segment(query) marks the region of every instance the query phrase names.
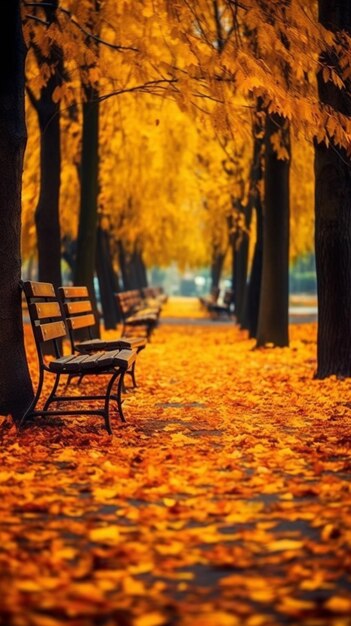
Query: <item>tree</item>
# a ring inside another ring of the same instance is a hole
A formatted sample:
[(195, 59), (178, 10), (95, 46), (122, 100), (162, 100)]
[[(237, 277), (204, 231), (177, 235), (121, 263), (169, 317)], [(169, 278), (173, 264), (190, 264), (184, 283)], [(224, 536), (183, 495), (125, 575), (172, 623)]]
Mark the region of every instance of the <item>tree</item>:
[(99, 283), (100, 298), (102, 309), (105, 329), (114, 329), (120, 320), (120, 317), (115, 296), (116, 292), (120, 291), (119, 277), (114, 267), (113, 262), (112, 244), (109, 229), (109, 218), (101, 212), (99, 215), (99, 222), (97, 232), (96, 270)]
[(36, 22), (30, 32), (31, 46), (37, 61), (37, 65), (44, 79), (37, 96), (31, 88), (29, 80), (27, 86), (27, 91), (31, 102), (38, 115), (40, 134), (40, 190), (35, 215), (38, 255), (38, 280), (45, 282), (52, 282), (57, 289), (61, 284), (61, 244), (59, 207), (60, 193), (61, 163), (60, 132), (60, 104), (54, 97), (55, 90), (60, 87), (64, 78), (62, 51), (55, 41), (51, 39), (50, 30), (55, 22), (58, 6), (58, 0), (54, 0), (49, 3), (38, 3), (38, 7), (43, 15), (43, 22), (46, 26), (46, 32), (41, 34), (43, 39), (40, 46), (36, 41)]
[(251, 213), (255, 211), (255, 227), (254, 248), (252, 257), (251, 268), (248, 279), (246, 283), (246, 289), (244, 297), (244, 307), (242, 323), (242, 327), (248, 329), (250, 338), (255, 338), (257, 334), (257, 328), (259, 307), (262, 270), (263, 246), (263, 213), (262, 206), (263, 202), (262, 198), (263, 186), (263, 159), (264, 137), (264, 114), (261, 110), (261, 104), (259, 100), (256, 105), (256, 110), (254, 114), (252, 129), (253, 135), (253, 151), (249, 177), (249, 190), (246, 211), (246, 217), (251, 219)]
[[(288, 123), (280, 116), (268, 114), (266, 119), (265, 140), (264, 198), (263, 221), (263, 254), (258, 323), (256, 338), (258, 348), (269, 344), (282, 347), (289, 345), (288, 329), (289, 263), (289, 179), (290, 157), (290, 140)], [(282, 146), (285, 151), (284, 158), (280, 158), (279, 149), (273, 145), (273, 140), (277, 135)]]
[[(351, 193), (351, 161), (349, 149), (338, 144), (336, 136), (330, 136), (326, 140), (315, 145), (315, 243), (318, 301), (317, 378), (323, 378), (331, 375), (344, 376), (351, 376)], [(347, 0), (331, 3), (326, 0), (319, 0), (319, 20), (324, 27), (335, 33), (335, 45), (329, 47), (323, 52), (321, 62), (328, 71), (318, 73), (318, 89), (320, 100), (330, 114), (334, 110), (350, 118), (351, 114), (349, 64), (343, 57), (351, 31), (351, 6)], [(339, 77), (341, 83), (337, 84), (335, 77)]]
[(24, 104), (24, 66), (26, 53), (22, 33), (19, 0), (6, 0), (2, 6), (2, 18), (0, 26), (0, 37), (6, 49), (6, 55), (2, 55), (0, 62), (1, 72), (0, 111), (0, 160), (1, 166), (0, 189), (0, 248), (1, 262), (0, 285), (1, 316), (0, 333), (0, 410), (2, 414), (10, 413), (15, 420), (21, 417), (33, 397), (33, 392), (24, 349), (21, 298), (19, 283), (21, 275), (20, 239), (21, 221), (21, 184), (24, 152), (26, 143), (26, 134)]

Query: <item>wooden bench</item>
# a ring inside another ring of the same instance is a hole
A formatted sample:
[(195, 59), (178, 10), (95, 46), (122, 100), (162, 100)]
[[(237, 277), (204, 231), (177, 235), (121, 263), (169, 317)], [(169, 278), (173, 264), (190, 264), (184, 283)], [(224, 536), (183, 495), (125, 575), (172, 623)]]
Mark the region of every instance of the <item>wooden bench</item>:
[(224, 316), (230, 318), (234, 315), (233, 296), (233, 291), (227, 288), (224, 293), (222, 298), (220, 298), (215, 302), (208, 305), (208, 311), (212, 319), (218, 319)]
[[(87, 287), (83, 286), (63, 286), (58, 289), (58, 295), (62, 304), (71, 345), (72, 353), (92, 353), (97, 351), (106, 350), (131, 349), (136, 350), (138, 354), (146, 345), (146, 339), (142, 337), (120, 337), (110, 340), (104, 340), (93, 337), (92, 330), (96, 323), (96, 319), (93, 310)], [(133, 387), (137, 386), (135, 374), (136, 359), (131, 368), (125, 373), (131, 376)], [(80, 341), (78, 335), (83, 328), (88, 332), (88, 339)]]
[(119, 292), (115, 294), (122, 321), (123, 327), (122, 334), (128, 336), (128, 329), (133, 329), (133, 333), (137, 329), (149, 340), (158, 323), (160, 312), (160, 307), (145, 307), (141, 296), (138, 290), (128, 290), (130, 291)]
[(162, 308), (163, 304), (167, 303), (168, 297), (161, 287), (146, 287), (141, 289), (143, 299), (148, 303), (149, 302), (153, 303), (154, 302)]
[(220, 289), (217, 287), (213, 287), (215, 288), (212, 288), (210, 293), (206, 296), (201, 296), (199, 297), (199, 301), (202, 307), (207, 311), (209, 311), (212, 306), (217, 303), (220, 293)]
[[(110, 419), (110, 402), (114, 399), (121, 420), (125, 421), (122, 406), (121, 394), (124, 376), (127, 370), (131, 368), (136, 357), (136, 350), (122, 349), (107, 351), (102, 350), (93, 354), (75, 354), (63, 355), (60, 346), (60, 340), (66, 336), (66, 327), (59, 302), (56, 296), (53, 284), (27, 281), (20, 283), (26, 298), (38, 356), (39, 370), (39, 379), (37, 389), (33, 400), (20, 421), (20, 427), (30, 418), (40, 415), (72, 415), (97, 414), (103, 416), (107, 431), (112, 434)], [(62, 377), (68, 377), (68, 382), (71, 375), (85, 376), (104, 377), (104, 393), (99, 395), (88, 395), (84, 394), (72, 396), (59, 394), (58, 389)], [(52, 409), (47, 408), (53, 403), (72, 403), (91, 402), (96, 400), (102, 401), (96, 408)], [(51, 374), (54, 378), (53, 386), (42, 408), (38, 408), (38, 403), (42, 395), (44, 379), (46, 374)], [(55, 358), (44, 357), (43, 346), (50, 341), (53, 345)], [(117, 392), (113, 392), (116, 382)]]

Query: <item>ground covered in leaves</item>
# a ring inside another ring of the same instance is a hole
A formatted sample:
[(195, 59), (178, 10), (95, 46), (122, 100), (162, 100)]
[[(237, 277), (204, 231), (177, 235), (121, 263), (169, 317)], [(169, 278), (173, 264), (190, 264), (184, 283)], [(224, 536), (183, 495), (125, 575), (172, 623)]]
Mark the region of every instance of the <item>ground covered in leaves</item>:
[[(124, 409), (128, 421), (125, 425), (115, 420), (113, 437), (105, 432), (102, 417), (65, 418), (53, 422), (38, 419), (35, 425), (18, 434), (8, 418), (0, 418), (1, 447), (0, 492), (0, 624), (7, 626), (264, 626), (291, 624), (310, 626), (346, 626), (351, 624), (351, 383), (347, 380), (314, 381), (316, 325), (292, 325), (290, 349), (253, 350), (254, 343), (231, 322), (210, 324), (160, 325), (151, 343), (138, 359), (138, 391), (125, 394)], [(28, 334), (28, 351), (34, 378), (36, 369), (33, 347)], [(187, 311), (184, 303), (180, 313), (200, 317), (199, 310)], [(163, 316), (175, 314), (171, 302)]]

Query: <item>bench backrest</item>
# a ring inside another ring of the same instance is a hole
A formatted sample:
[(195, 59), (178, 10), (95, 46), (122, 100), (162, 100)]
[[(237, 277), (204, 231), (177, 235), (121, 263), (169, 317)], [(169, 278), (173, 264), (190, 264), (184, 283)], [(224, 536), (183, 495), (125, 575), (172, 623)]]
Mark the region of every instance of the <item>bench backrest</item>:
[(138, 290), (128, 290), (130, 291), (119, 292), (115, 294), (116, 296), (117, 304), (123, 320), (141, 307), (142, 301), (140, 294)]
[(51, 283), (47, 283), (31, 281), (25, 281), (20, 283), (28, 305), (28, 311), (30, 318), (39, 359), (42, 364), (43, 360), (43, 344), (50, 341), (52, 342), (54, 349), (54, 353), (57, 358), (62, 357), (61, 348), (61, 339), (66, 336), (66, 327), (63, 318), (60, 304), (56, 296), (54, 287)]
[(93, 339), (93, 335), (92, 330), (96, 322), (91, 303), (87, 287), (83, 286), (63, 286), (58, 289), (59, 298), (62, 304), (72, 349), (73, 353), (75, 350), (75, 345), (78, 339), (77, 334), (83, 329), (88, 330), (89, 339)]

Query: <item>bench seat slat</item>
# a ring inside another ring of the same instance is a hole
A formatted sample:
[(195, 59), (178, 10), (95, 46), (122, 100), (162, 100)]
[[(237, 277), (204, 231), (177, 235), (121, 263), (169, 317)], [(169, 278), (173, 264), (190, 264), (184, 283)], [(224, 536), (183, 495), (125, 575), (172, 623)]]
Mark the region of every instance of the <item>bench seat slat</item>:
[(106, 341), (99, 339), (87, 340), (83, 341), (76, 345), (76, 350), (79, 352), (88, 352), (94, 350), (107, 350), (136, 349), (140, 349), (146, 347), (146, 342), (145, 338), (140, 337), (130, 337), (132, 338), (127, 338), (112, 340), (106, 340)]
[(126, 318), (126, 322), (130, 323), (131, 322), (138, 322), (138, 323), (142, 322), (146, 323), (150, 322), (152, 323), (157, 322), (157, 317), (153, 315), (134, 314), (134, 315), (129, 316)]
[(50, 362), (49, 367), (52, 371), (59, 373), (65, 373), (70, 372), (74, 373), (87, 371), (96, 369), (101, 370), (112, 367), (119, 367), (124, 370), (126, 370), (134, 363), (136, 356), (136, 350), (118, 350), (114, 351), (103, 351), (88, 355), (72, 355), (61, 357)]

